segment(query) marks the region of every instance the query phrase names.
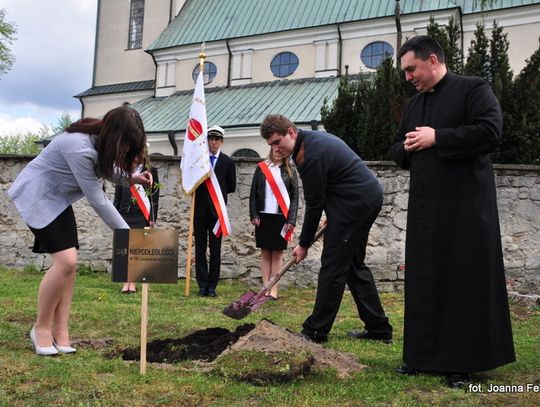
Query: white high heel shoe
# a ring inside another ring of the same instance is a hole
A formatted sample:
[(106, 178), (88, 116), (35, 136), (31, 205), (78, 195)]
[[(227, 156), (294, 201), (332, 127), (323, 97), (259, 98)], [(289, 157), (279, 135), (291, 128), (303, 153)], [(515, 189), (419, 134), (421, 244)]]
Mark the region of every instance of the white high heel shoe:
[(44, 356), (50, 356), (57, 355), (59, 352), (55, 346), (48, 346), (42, 347), (38, 345), (35, 333), (35, 330), (33, 326), (32, 328), (29, 335), (34, 349), (36, 354)]
[(57, 344), (53, 338), (53, 343), (54, 347), (58, 350), (59, 353), (63, 353), (65, 354), (70, 353), (74, 353), (77, 351), (76, 348), (74, 348), (70, 346), (62, 346)]

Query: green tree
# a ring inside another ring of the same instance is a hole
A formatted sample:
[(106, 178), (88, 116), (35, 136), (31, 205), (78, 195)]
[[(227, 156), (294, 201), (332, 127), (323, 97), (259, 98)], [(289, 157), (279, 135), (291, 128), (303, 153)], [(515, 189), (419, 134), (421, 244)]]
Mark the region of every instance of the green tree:
[(385, 160), (388, 149), (393, 142), (401, 114), (401, 109), (403, 102), (400, 98), (400, 76), (394, 65), (392, 58), (385, 58), (376, 73), (375, 79), (371, 88), (371, 95), (365, 101), (368, 107), (369, 114), (369, 118), (366, 122), (366, 129), (363, 136), (366, 140), (366, 147), (365, 151), (361, 151), (361, 156), (367, 160)]
[(8, 72), (11, 68), (15, 60), (15, 58), (12, 54), (10, 50), (10, 46), (15, 39), (15, 35), (17, 31), (15, 24), (7, 21), (6, 18), (7, 11), (3, 7), (0, 11), (0, 76)]
[(71, 116), (68, 112), (64, 112), (61, 116), (57, 121), (55, 125), (51, 124), (50, 125), (42, 124), (42, 126), (38, 132), (38, 134), (42, 139), (64, 132), (66, 128), (70, 126), (73, 122)]
[(372, 122), (371, 102), (378, 97), (377, 96), (373, 88), (372, 74), (368, 75), (361, 75), (355, 83), (355, 99), (353, 110), (354, 120), (357, 122), (358, 128), (356, 136), (354, 151), (365, 160), (370, 160), (371, 156), (372, 140), (373, 136), (370, 132), (372, 131)]
[(386, 58), (374, 74), (370, 73), (351, 78), (347, 77), (342, 78), (338, 87), (338, 94), (330, 107), (326, 100), (321, 111), (322, 123), (327, 131), (336, 135), (341, 138), (358, 154), (365, 160), (384, 160), (389, 147), (393, 141), (401, 115), (404, 102), (414, 91), (413, 87), (404, 81), (402, 72), (394, 66), (392, 58)]
[(489, 41), (485, 32), (485, 27), (483, 24), (477, 23), (476, 29), (474, 33), (474, 37), (471, 41), (471, 44), (468, 50), (468, 57), (464, 69), (464, 74), (467, 75), (480, 77), (489, 82), (491, 81), (491, 65), (489, 51)]
[(513, 73), (510, 66), (508, 54), (509, 42), (507, 37), (507, 33), (503, 33), (503, 27), (498, 25), (497, 21), (494, 21), (490, 43), (491, 83), (493, 90), (501, 102), (504, 97), (509, 95), (504, 93), (509, 90), (511, 86), (513, 78)]
[(54, 134), (61, 133), (59, 132), (64, 132), (66, 128), (70, 126), (73, 122), (71, 116), (68, 112), (64, 112), (58, 120), (56, 126), (53, 127)]
[(58, 120), (55, 126), (51, 125), (42, 124), (40, 129), (34, 133), (30, 132), (22, 133), (15, 133), (4, 136), (0, 136), (0, 154), (25, 154), (34, 155), (39, 153), (40, 149), (38, 143), (56, 134), (63, 132), (72, 122), (71, 115), (65, 111)]
[(321, 112), (321, 119), (326, 131), (342, 138), (353, 150), (357, 151), (358, 127), (358, 122), (354, 112), (355, 105), (356, 85), (350, 79), (348, 75), (344, 75), (340, 79), (338, 87), (338, 93), (331, 106), (328, 105), (328, 102), (325, 98)]
[(501, 163), (540, 164), (540, 37), (539, 39), (539, 47), (528, 60), (525, 67), (516, 78), (512, 85), (504, 92), (505, 96), (501, 102), (504, 123), (502, 143), (494, 155), (494, 161)]
[(435, 20), (433, 16), (431, 16), (427, 28), (427, 35), (437, 40), (444, 52), (446, 59), (446, 66), (453, 72), (458, 73), (462, 73), (463, 69), (463, 58), (461, 49), (459, 43), (460, 45), (461, 32), (458, 24), (455, 20), (453, 16), (450, 16), (447, 26), (440, 26)]
[(25, 134), (13, 134), (5, 136), (0, 136), (0, 154), (23, 154), (34, 155), (39, 153), (39, 149), (36, 143), (40, 138), (36, 135), (29, 132)]
[[(490, 43), (490, 83), (493, 90), (500, 103), (503, 117), (503, 133), (502, 143), (493, 155), (494, 161), (501, 163), (521, 163), (521, 158), (515, 156), (517, 144), (522, 136), (518, 134), (522, 125), (517, 125), (515, 115), (516, 106), (520, 101), (515, 100), (513, 96), (514, 94), (513, 73), (510, 67), (508, 55), (509, 42), (507, 38), (507, 34), (503, 32), (503, 28), (494, 21)], [(519, 94), (517, 98), (522, 98)]]

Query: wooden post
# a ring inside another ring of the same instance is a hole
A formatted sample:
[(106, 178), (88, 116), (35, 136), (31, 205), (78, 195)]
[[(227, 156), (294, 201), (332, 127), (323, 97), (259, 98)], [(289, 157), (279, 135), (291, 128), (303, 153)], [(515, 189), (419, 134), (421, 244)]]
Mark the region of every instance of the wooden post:
[(144, 375), (146, 374), (147, 356), (147, 340), (148, 318), (148, 303), (149, 283), (142, 283), (142, 293), (141, 316), (141, 333), (140, 360), (140, 374)]
[(190, 212), (190, 219), (188, 233), (187, 259), (186, 265), (185, 280), (185, 296), (189, 298), (190, 292), (190, 282), (191, 276), (190, 276), (192, 257), (192, 246), (193, 234), (194, 220), (195, 198), (195, 191), (192, 195), (192, 198)]

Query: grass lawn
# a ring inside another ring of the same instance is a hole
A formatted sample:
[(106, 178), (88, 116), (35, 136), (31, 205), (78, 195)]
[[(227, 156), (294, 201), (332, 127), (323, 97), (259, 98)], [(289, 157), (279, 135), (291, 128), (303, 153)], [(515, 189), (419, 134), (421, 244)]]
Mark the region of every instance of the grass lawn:
[[(197, 371), (195, 362), (190, 361), (164, 367), (149, 364), (146, 376), (139, 375), (139, 364), (104, 357), (109, 351), (138, 345), (140, 330), (140, 291), (134, 295), (119, 294), (120, 285), (111, 283), (110, 276), (103, 273), (80, 272), (77, 278), (70, 326), (72, 338), (113, 338), (113, 345), (107, 349), (83, 349), (75, 354), (50, 358), (37, 356), (32, 351), (28, 333), (34, 320), (37, 291), (42, 275), (28, 267), (25, 271), (0, 268), (0, 405), (5, 406), (262, 406), (508, 406), (540, 406), (540, 392), (506, 393), (491, 393), (487, 391), (490, 385), (540, 385), (540, 309), (511, 305), (517, 362), (473, 377), (474, 383), (482, 386), (484, 393), (448, 389), (439, 377), (423, 375), (404, 378), (393, 371), (401, 361), (403, 321), (403, 294), (382, 294), (382, 300), (395, 331), (395, 339), (392, 345), (354, 340), (345, 336), (348, 330), (361, 328), (351, 296), (346, 294), (326, 347), (354, 353), (368, 368), (346, 379), (338, 379), (333, 371), (309, 374), (290, 383), (261, 387), (226, 379), (215, 373)], [(151, 285), (150, 293), (148, 340), (183, 337), (194, 331), (211, 327), (220, 327), (232, 330), (241, 324), (267, 318), (279, 325), (297, 332), (313, 306), (314, 290), (304, 289), (281, 290), (279, 301), (267, 303), (260, 309), (239, 322), (224, 316), (220, 311), (248, 289), (243, 285), (224, 283), (218, 285), (218, 298), (199, 298), (193, 286), (191, 298), (184, 297), (184, 281), (176, 285)]]

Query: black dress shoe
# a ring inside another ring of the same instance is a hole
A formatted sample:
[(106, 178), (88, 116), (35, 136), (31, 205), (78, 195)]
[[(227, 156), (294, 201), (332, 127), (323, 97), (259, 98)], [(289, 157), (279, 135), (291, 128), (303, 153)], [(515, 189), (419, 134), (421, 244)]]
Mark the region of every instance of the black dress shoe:
[(366, 330), (362, 330), (364, 331), (349, 331), (347, 334), (348, 336), (356, 339), (365, 340), (371, 340), (380, 341), (386, 344), (388, 344), (392, 343), (392, 339), (391, 335), (387, 335), (373, 334)]
[(216, 291), (214, 290), (216, 289), (208, 288), (207, 291), (207, 295), (210, 297), (216, 297), (217, 295)]
[(326, 343), (328, 340), (328, 335), (319, 333), (309, 332), (304, 330), (300, 335), (305, 339), (311, 342), (313, 342), (319, 344)]
[(206, 288), (203, 288), (199, 289), (198, 295), (204, 297), (204, 296), (208, 296), (208, 292)]
[(411, 375), (416, 375), (421, 372), (420, 371), (415, 369), (410, 368), (406, 365), (401, 365), (396, 368), (395, 371), (396, 372), (399, 374), (413, 376)]
[(452, 373), (446, 375), (446, 382), (449, 388), (462, 388), (469, 384), (471, 381), (470, 375), (467, 373)]

